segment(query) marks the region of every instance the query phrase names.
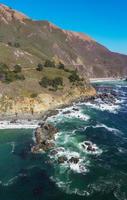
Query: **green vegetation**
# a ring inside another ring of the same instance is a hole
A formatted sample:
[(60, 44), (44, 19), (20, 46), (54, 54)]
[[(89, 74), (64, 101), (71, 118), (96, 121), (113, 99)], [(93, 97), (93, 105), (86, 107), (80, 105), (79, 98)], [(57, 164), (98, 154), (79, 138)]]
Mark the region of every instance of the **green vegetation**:
[(39, 95), (37, 93), (33, 93), (29, 96), (32, 98), (35, 98)]
[(20, 48), (20, 44), (18, 42), (14, 42), (14, 43), (10, 41), (8, 43), (9, 46), (17, 48)]
[(76, 71), (73, 71), (71, 75), (69, 77), (70, 82), (74, 83), (80, 81), (80, 78)]
[(45, 67), (54, 67), (52, 68), (56, 67), (55, 62), (50, 60), (46, 60), (44, 66)]
[(40, 62), (37, 66), (36, 70), (38, 71), (42, 71), (43, 70), (43, 66)]
[(23, 80), (21, 81), (25, 80), (25, 78), (23, 74), (16, 74), (15, 79), (16, 80)]
[(0, 73), (3, 72), (7, 72), (9, 70), (8, 66), (4, 63), (0, 63)]
[(14, 68), (14, 69), (12, 72), (7, 65), (3, 63), (0, 63), (0, 80), (3, 82), (8, 83), (18, 80), (25, 80), (25, 78), (23, 74), (21, 74), (21, 67), (19, 65), (15, 65)]
[(39, 82), (41, 86), (46, 88), (50, 86), (56, 90), (58, 89), (58, 87), (63, 85), (63, 79), (61, 77), (57, 77), (53, 79), (50, 79), (46, 77), (43, 77), (40, 82)]
[(22, 69), (20, 65), (15, 65), (14, 68), (14, 72), (16, 73), (20, 73)]
[(64, 64), (60, 62), (58, 66), (59, 69), (63, 69), (64, 71), (65, 67)]

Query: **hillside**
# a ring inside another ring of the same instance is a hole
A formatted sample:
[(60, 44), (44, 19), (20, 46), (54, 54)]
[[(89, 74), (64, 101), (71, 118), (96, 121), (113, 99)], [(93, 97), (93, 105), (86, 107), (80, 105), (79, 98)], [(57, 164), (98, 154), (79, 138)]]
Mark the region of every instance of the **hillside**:
[[(25, 59), (23, 67), (34, 65), (39, 61), (43, 63), (47, 59), (53, 59), (57, 62), (62, 61), (67, 68), (77, 68), (80, 74), (86, 75), (91, 78), (92, 77), (120, 76), (127, 73), (127, 56), (111, 52), (106, 48), (98, 43), (88, 36), (81, 33), (63, 30), (47, 21), (34, 21), (26, 16), (5, 6), (0, 3), (0, 42), (4, 43), (8, 49), (10, 45), (13, 48), (9, 50), (14, 54), (11, 59), (6, 59), (6, 53), (0, 56), (5, 57), (5, 61), (10, 65), (14, 65), (15, 63), (22, 64), (20, 60), (24, 57), (22, 53), (14, 53), (14, 51), (22, 51), (28, 54), (28, 58)], [(17, 50), (13, 50), (16, 46)], [(0, 54), (2, 54), (1, 50)]]
[(83, 97), (89, 97), (95, 95), (96, 92), (89, 82), (87, 78), (98, 77), (121, 76), (127, 74), (127, 56), (111, 52), (88, 36), (80, 33), (63, 30), (47, 21), (34, 21), (23, 14), (16, 11), (4, 5), (0, 4), (0, 115), (1, 119), (7, 116), (12, 118), (12, 116), (24, 118), (24, 116), (36, 118), (47, 110), (56, 108), (65, 104), (68, 104), (76, 99)]

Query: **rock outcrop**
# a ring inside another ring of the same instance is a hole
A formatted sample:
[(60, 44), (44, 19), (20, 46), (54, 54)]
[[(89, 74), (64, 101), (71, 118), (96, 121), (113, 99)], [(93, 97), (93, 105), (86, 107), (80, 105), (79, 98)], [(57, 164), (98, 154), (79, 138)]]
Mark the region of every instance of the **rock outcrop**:
[(35, 153), (39, 152), (40, 151), (46, 151), (54, 147), (54, 137), (55, 135), (58, 131), (59, 130), (52, 125), (47, 123), (42, 123), (35, 131), (35, 144), (32, 148), (32, 152)]
[(96, 95), (96, 90), (92, 87), (91, 86), (87, 88), (84, 85), (84, 88), (76, 87), (71, 89), (71, 93), (68, 87), (65, 91), (60, 93), (58, 92), (51, 93), (47, 90), (37, 96), (36, 98), (20, 97), (11, 98), (7, 96), (1, 96), (0, 99), (0, 115), (2, 118), (11, 116), (10, 117), (12, 120), (12, 117), (21, 118), (34, 118), (32, 119), (38, 118), (42, 118), (42, 114), (44, 116), (43, 119), (45, 121), (48, 116), (48, 112), (50, 116), (51, 115), (51, 111), (52, 109), (52, 113), (57, 114), (57, 111), (54, 111), (56, 108), (70, 104), (77, 99), (86, 99)]

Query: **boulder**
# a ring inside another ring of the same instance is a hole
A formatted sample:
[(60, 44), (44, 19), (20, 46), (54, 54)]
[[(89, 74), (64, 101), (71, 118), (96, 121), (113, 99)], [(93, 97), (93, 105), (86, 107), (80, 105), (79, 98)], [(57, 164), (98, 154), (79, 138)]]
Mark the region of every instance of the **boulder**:
[(72, 112), (70, 110), (68, 111), (63, 112), (63, 114), (70, 114)]
[(71, 163), (77, 164), (79, 162), (79, 158), (75, 157), (71, 157), (69, 160), (70, 164)]
[(58, 154), (58, 152), (55, 148), (54, 150), (52, 150), (50, 154), (54, 156), (54, 155)]
[(67, 161), (67, 157), (65, 156), (61, 156), (59, 157), (58, 158), (58, 163), (61, 164)]
[(90, 145), (87, 147), (87, 151), (95, 152), (95, 148), (92, 147), (92, 145)]
[(54, 143), (51, 141), (55, 139), (54, 138), (55, 135), (58, 131), (59, 130), (52, 125), (47, 123), (42, 123), (41, 122), (40, 127), (38, 127), (35, 131), (35, 139), (36, 143), (34, 147), (32, 148), (32, 152), (36, 152), (41, 150), (40, 149), (44, 151), (46, 151), (54, 147)]
[(75, 111), (79, 111), (79, 109), (78, 108), (74, 108), (71, 110)]

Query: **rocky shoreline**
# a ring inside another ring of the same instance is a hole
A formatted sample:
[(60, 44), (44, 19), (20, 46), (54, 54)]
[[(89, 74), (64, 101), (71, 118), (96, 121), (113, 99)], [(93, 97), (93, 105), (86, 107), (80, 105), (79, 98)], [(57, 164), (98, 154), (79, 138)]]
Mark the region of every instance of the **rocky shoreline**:
[[(31, 150), (34, 153), (45, 152), (49, 150), (52, 150), (51, 154), (54, 155), (58, 153), (59, 152), (55, 149), (53, 149), (55, 145), (55, 136), (59, 131), (58, 129), (51, 124), (47, 123), (46, 120), (50, 117), (58, 114), (59, 112), (59, 110), (57, 109), (55, 110), (51, 110), (46, 112), (44, 116), (43, 114), (42, 120), (43, 122), (38, 125), (40, 127), (36, 128), (34, 135), (35, 137), (35, 143)], [(116, 100), (116, 94), (114, 93), (111, 94), (107, 93), (103, 93), (99, 94), (96, 94), (98, 95), (87, 98), (86, 97), (84, 98), (82, 97), (76, 101), (75, 102), (75, 103), (84, 102), (93, 102), (97, 99), (99, 99), (104, 102), (108, 102), (110, 104), (115, 104)], [(95, 152), (96, 150), (90, 142), (85, 142), (82, 146), (86, 151), (91, 152)], [(58, 163), (63, 163), (67, 161), (67, 158), (64, 156), (60, 156), (62, 157), (58, 157)], [(79, 158), (71, 158), (69, 162), (75, 163), (78, 162)], [(71, 106), (73, 102), (72, 103), (65, 106), (62, 106), (58, 108), (60, 109)]]

